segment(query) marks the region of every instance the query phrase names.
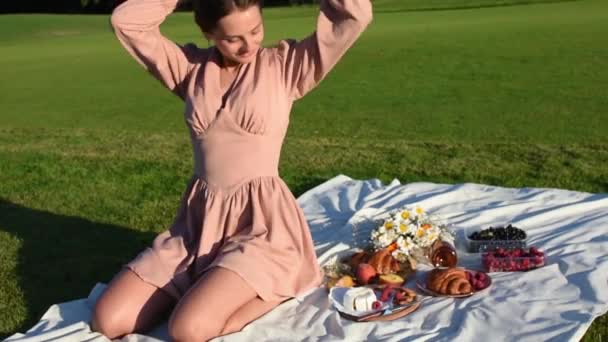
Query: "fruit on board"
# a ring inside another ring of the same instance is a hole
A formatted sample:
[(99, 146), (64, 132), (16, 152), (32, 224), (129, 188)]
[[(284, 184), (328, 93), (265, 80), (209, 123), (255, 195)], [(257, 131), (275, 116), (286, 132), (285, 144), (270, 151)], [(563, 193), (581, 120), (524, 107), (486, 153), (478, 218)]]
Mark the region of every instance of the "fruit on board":
[(373, 268), (370, 264), (364, 263), (362, 263), (358, 265), (356, 272), (356, 277), (359, 285), (366, 285), (370, 283), (373, 277), (374, 278), (377, 274), (377, 273), (374, 267)]
[(404, 282), (405, 281), (401, 276), (394, 274), (383, 274), (379, 276), (379, 283), (382, 284), (389, 286), (401, 286)]

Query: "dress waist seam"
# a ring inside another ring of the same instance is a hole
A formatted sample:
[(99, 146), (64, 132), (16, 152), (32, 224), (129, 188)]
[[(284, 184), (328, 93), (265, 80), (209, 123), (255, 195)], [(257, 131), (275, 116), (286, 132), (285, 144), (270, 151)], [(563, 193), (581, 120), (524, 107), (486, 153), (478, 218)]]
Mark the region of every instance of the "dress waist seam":
[(194, 173), (192, 177), (199, 180), (202, 188), (217, 194), (221, 194), (223, 198), (224, 197), (231, 197), (239, 190), (246, 185), (257, 182), (267, 179), (280, 179), (279, 173), (272, 175), (259, 175), (245, 179), (235, 184), (227, 186), (223, 186), (215, 183), (207, 179), (203, 176)]

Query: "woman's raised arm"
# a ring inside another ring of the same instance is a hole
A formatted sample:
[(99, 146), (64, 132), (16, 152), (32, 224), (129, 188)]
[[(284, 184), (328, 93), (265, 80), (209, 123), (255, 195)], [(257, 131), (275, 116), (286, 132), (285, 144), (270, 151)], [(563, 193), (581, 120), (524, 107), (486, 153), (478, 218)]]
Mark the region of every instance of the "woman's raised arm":
[(111, 23), (115, 33), (120, 42), (131, 55), (165, 86), (184, 100), (187, 80), (194, 65), (201, 55), (202, 50), (198, 49), (194, 44), (179, 45), (163, 36), (160, 31), (159, 27), (166, 17), (173, 12), (179, 0), (127, 0), (114, 10), (111, 17)]
[(370, 0), (321, 0), (320, 6), (321, 12), (318, 17), (316, 31), (306, 38), (298, 42), (291, 40), (282, 41), (278, 48), (279, 55), (281, 59), (283, 78), (289, 94), (293, 100), (300, 98), (317, 85), (336, 64), (370, 23), (372, 19), (372, 8)]

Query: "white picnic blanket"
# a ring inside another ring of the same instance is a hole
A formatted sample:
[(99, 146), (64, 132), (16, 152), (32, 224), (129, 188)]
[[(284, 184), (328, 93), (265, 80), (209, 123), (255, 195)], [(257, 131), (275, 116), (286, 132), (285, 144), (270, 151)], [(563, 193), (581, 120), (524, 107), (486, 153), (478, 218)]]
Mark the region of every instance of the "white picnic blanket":
[[(544, 188), (507, 188), (477, 184), (447, 184), (419, 183), (401, 184), (397, 179), (386, 185), (376, 179), (355, 180), (342, 174), (310, 190), (298, 198), (310, 225), (319, 260), (323, 264), (352, 249), (359, 237), (352, 231), (362, 221), (405, 205), (417, 204), (451, 223), (457, 232), (457, 239), (463, 239), (465, 227), (486, 228), (493, 224), (509, 222), (527, 231), (530, 243), (546, 251), (547, 266), (530, 272), (492, 273), (493, 284), (490, 289), (465, 299), (433, 298), (424, 301), (420, 309), (404, 318), (391, 322), (357, 323), (345, 320), (332, 308), (324, 288), (315, 289), (300, 297), (286, 302), (236, 333), (217, 338), (212, 341), (361, 341), (365, 340), (392, 341), (416, 340), (451, 341), (570, 341), (580, 339), (596, 317), (608, 311), (608, 194), (596, 194)], [(106, 285), (97, 284), (87, 298), (51, 306), (39, 322), (26, 333), (13, 335), (6, 341), (108, 341), (104, 336), (91, 332), (88, 324), (93, 304)], [(122, 341), (152, 341), (167, 340), (166, 323), (146, 335), (127, 335)], [(459, 260), (464, 266), (475, 267), (479, 264), (478, 255), (459, 250)]]

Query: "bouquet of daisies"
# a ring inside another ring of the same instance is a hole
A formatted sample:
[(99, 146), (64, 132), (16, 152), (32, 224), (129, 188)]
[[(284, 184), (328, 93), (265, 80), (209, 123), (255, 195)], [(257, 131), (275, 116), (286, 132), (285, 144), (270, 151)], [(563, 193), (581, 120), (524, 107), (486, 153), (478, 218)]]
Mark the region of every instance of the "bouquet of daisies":
[(375, 250), (387, 248), (391, 251), (391, 255), (401, 262), (408, 262), (413, 258), (418, 260), (417, 256), (424, 255), (424, 250), (429, 248), (436, 240), (440, 239), (453, 242), (454, 238), (454, 233), (438, 217), (429, 215), (420, 207), (417, 206), (413, 207), (404, 207), (400, 209), (389, 213), (389, 216), (385, 219), (381, 220), (379, 225), (371, 232), (371, 241)]

